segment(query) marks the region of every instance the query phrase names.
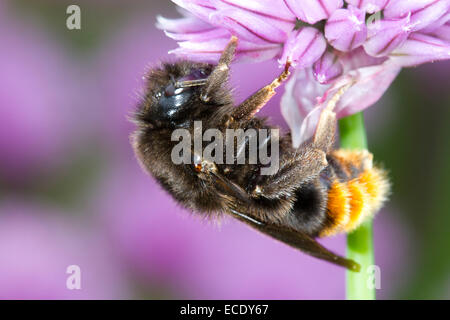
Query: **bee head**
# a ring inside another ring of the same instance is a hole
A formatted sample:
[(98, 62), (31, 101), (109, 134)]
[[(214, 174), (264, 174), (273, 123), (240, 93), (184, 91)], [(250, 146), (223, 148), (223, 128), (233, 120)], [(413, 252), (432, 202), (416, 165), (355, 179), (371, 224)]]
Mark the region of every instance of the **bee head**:
[(213, 65), (186, 61), (182, 61), (175, 63), (166, 63), (160, 68), (151, 70), (146, 77), (146, 93), (145, 98), (138, 110), (137, 117), (138, 121), (152, 124), (157, 127), (166, 126), (181, 126), (200, 112), (206, 107), (205, 103), (200, 99), (201, 91), (213, 69)]

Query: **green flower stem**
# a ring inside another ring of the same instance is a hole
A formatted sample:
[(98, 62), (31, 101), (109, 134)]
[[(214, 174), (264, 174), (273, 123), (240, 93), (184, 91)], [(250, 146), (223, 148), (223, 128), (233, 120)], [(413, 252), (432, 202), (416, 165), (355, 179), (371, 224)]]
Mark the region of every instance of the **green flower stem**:
[[(357, 262), (361, 265), (361, 271), (357, 273), (351, 271), (347, 271), (346, 280), (346, 284), (347, 288), (346, 293), (347, 299), (352, 300), (358, 299), (371, 300), (375, 300), (375, 289), (369, 286), (371, 276), (368, 267), (374, 265), (373, 237), (372, 228), (372, 221), (368, 221), (347, 236), (347, 257)], [(339, 120), (339, 128), (341, 148), (348, 149), (367, 149), (367, 142), (364, 124), (363, 114), (362, 112), (349, 116)]]

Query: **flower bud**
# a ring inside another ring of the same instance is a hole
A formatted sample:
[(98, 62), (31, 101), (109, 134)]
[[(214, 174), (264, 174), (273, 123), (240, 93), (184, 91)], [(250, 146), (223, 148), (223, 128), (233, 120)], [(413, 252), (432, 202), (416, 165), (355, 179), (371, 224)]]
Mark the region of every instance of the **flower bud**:
[(336, 55), (330, 52), (325, 52), (320, 59), (315, 62), (313, 66), (313, 74), (315, 78), (319, 83), (323, 84), (327, 84), (335, 79), (340, 76), (343, 72), (343, 67), (341, 63)]
[(365, 23), (365, 12), (353, 6), (349, 5), (347, 9), (340, 9), (335, 11), (328, 20), (325, 26), (325, 36), (330, 44), (335, 48), (341, 51), (350, 51), (358, 47), (366, 40), (367, 34), (367, 29)]
[(303, 27), (296, 31), (292, 32), (286, 42), (281, 59), (278, 62), (283, 65), (288, 61), (293, 65), (300, 69), (310, 66), (322, 56), (326, 48), (326, 41), (321, 32), (315, 28), (311, 27)]

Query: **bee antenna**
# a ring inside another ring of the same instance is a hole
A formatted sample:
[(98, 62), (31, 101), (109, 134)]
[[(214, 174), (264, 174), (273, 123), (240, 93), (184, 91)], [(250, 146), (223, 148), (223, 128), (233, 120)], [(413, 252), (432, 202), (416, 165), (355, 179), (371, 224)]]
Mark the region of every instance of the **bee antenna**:
[(185, 88), (198, 86), (202, 86), (206, 84), (207, 83), (207, 79), (198, 79), (196, 80), (192, 80), (180, 81), (175, 83), (175, 88)]

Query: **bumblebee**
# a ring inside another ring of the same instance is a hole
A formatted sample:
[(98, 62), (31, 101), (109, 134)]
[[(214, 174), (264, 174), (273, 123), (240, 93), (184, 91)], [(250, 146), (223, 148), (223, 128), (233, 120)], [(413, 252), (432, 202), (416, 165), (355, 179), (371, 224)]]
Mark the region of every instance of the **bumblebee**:
[[(279, 138), (279, 169), (271, 175), (260, 174), (264, 164), (215, 163), (194, 154), (197, 159), (188, 164), (174, 164), (170, 155), (176, 143), (171, 138), (173, 130), (182, 128), (194, 133), (194, 121), (202, 121), (204, 131), (209, 128), (216, 128), (225, 133), (227, 129), (272, 129), (265, 119), (257, 117), (256, 113), (266, 104), (275, 93), (275, 89), (289, 77), (289, 66), (271, 83), (259, 90), (239, 105), (235, 107), (228, 83), (230, 65), (237, 47), (237, 37), (232, 37), (222, 54), (217, 65), (182, 60), (174, 63), (166, 63), (149, 71), (146, 76), (145, 94), (133, 117), (138, 129), (131, 136), (132, 145), (139, 162), (175, 200), (188, 209), (210, 216), (230, 215), (269, 236), (313, 256), (358, 272), (360, 268), (358, 263), (335, 254), (317, 242), (316, 238), (349, 232), (355, 229), (381, 207), (389, 192), (389, 184), (385, 171), (372, 165), (372, 155), (366, 151), (333, 150), (336, 127), (336, 116), (332, 108), (346, 88), (341, 88), (328, 104), (321, 116), (314, 136), (298, 148), (292, 148), (290, 133)], [(272, 144), (266, 138), (263, 143)]]

